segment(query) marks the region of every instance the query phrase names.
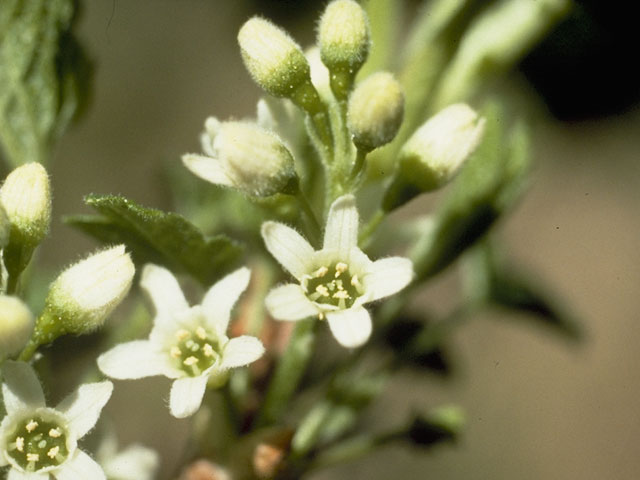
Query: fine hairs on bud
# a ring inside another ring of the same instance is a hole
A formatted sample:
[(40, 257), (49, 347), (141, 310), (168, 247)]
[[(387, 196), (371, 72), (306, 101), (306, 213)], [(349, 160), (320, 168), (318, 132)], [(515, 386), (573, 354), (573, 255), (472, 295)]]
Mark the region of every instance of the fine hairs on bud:
[(401, 149), (399, 156), (399, 164), (402, 175), (423, 191), (429, 191), (440, 187), (449, 182), (460, 169), (465, 161), (475, 150), (482, 138), (484, 131), (484, 118), (479, 117), (475, 110), (463, 103), (448, 106), (431, 118), (414, 133)]
[(396, 135), (401, 125), (404, 113), (404, 96), (400, 85), (390, 72), (378, 72), (369, 76), (358, 85), (349, 98), (348, 111), (348, 126), (353, 136), (353, 143), (360, 149), (367, 152), (389, 143)]
[(80, 334), (90, 332), (101, 326), (106, 318), (124, 298), (128, 292), (135, 272), (134, 265), (124, 245), (118, 245), (98, 252), (73, 265), (66, 270), (52, 283), (46, 301), (46, 308), (63, 323), (67, 332)]
[(7, 177), (0, 190), (0, 200), (12, 227), (12, 234), (16, 234), (20, 237), (17, 241), (35, 245), (39, 244), (48, 232), (51, 216), (51, 205), (50, 182), (46, 171), (41, 164), (35, 162), (25, 164), (13, 170)]
[(309, 65), (299, 45), (283, 30), (267, 20), (257, 17), (252, 17), (242, 26), (238, 34), (238, 40), (243, 60), (247, 69), (257, 84), (267, 92), (277, 97), (289, 97), (300, 84), (310, 81)]
[(370, 46), (370, 37), (368, 19), (366, 14), (362, 7), (354, 0), (336, 0), (328, 4), (320, 20), (318, 28), (318, 43), (323, 63), (331, 70), (344, 68), (350, 70), (350, 74), (355, 74), (367, 59)]
[(210, 156), (188, 154), (183, 156), (183, 162), (188, 169), (198, 176), (212, 183), (236, 188), (251, 196), (263, 197), (285, 192), (297, 178), (292, 155), (277, 135), (260, 127), (256, 124), (248, 122), (220, 122), (213, 118), (206, 121), (206, 131), (203, 140), (203, 147)]
[(0, 294), (0, 360), (13, 356), (20, 352), (29, 339), (33, 330), (35, 321), (33, 315), (25, 304), (18, 298), (11, 296)]

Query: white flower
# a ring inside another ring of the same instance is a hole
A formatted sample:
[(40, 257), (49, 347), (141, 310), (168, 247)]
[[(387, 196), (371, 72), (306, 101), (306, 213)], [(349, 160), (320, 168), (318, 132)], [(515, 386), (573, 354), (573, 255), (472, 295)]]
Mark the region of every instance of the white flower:
[(155, 307), (156, 313), (153, 327), (148, 340), (134, 341), (118, 345), (98, 358), (98, 366), (108, 376), (119, 379), (134, 379), (158, 375), (163, 375), (174, 380), (170, 395), (170, 411), (177, 419), (192, 415), (200, 406), (208, 381), (214, 381), (230, 369), (246, 365), (258, 359), (264, 352), (264, 348), (257, 338), (246, 336), (229, 339), (226, 334), (232, 308), (249, 283), (250, 271), (244, 267), (225, 277), (209, 289), (200, 305), (189, 307), (175, 277), (168, 270), (149, 263), (142, 272), (141, 286), (149, 295)]
[(2, 387), (4, 402), (7, 413), (0, 425), (0, 466), (10, 465), (7, 480), (48, 480), (52, 474), (57, 480), (102, 480), (106, 478), (102, 468), (88, 455), (77, 447), (77, 441), (93, 428), (103, 407), (111, 396), (113, 385), (109, 381), (81, 385), (78, 390), (64, 400), (55, 408), (46, 408), (43, 391), (33, 369), (27, 363), (6, 361), (2, 369), (4, 380)]
[(298, 280), (299, 284), (288, 284), (272, 289), (266, 297), (266, 306), (273, 317), (280, 320), (296, 321), (315, 315), (327, 319), (332, 333), (338, 342), (345, 347), (356, 347), (365, 343), (371, 334), (372, 326), (370, 315), (363, 305), (398, 292), (411, 281), (413, 274), (411, 260), (399, 257), (390, 257), (373, 262), (357, 247), (358, 231), (358, 214), (353, 195), (346, 195), (337, 199), (331, 206), (325, 231), (323, 248), (317, 251), (293, 229), (277, 222), (265, 222), (262, 227), (262, 236), (270, 253)]
[(159, 466), (159, 456), (157, 452), (153, 450), (138, 444), (134, 444), (129, 446), (123, 450), (119, 452), (115, 434), (110, 432), (102, 441), (96, 453), (96, 458), (104, 470), (106, 475), (109, 480), (151, 480), (154, 478)]

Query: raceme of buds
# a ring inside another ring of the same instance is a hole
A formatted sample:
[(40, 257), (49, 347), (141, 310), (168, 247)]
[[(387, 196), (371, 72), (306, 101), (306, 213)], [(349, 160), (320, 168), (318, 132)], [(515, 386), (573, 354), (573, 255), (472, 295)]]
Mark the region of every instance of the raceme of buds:
[(277, 135), (249, 122), (220, 122), (211, 116), (206, 123), (206, 132), (203, 138), (203, 148), (207, 155), (188, 154), (183, 156), (183, 162), (188, 169), (198, 176), (212, 183), (236, 188), (250, 195), (260, 197), (269, 196), (279, 193), (287, 193), (298, 184), (292, 155)]
[(368, 152), (390, 142), (396, 135), (401, 124), (404, 113), (404, 96), (400, 85), (393, 75), (387, 72), (377, 72), (364, 79), (356, 88), (349, 99), (348, 122), (355, 146), (364, 151)]
[(409, 139), (402, 148), (399, 154), (397, 175), (386, 194), (383, 203), (384, 208), (388, 211), (401, 205), (420, 193), (434, 190), (443, 186), (452, 179), (475, 150), (482, 140), (485, 121), (468, 105), (460, 103), (446, 107), (421, 126)]
[(474, 151), (481, 141), (484, 130), (484, 120), (468, 105), (460, 103), (452, 105), (442, 110), (419, 128), (410, 138), (401, 149), (399, 156), (399, 162), (400, 168), (408, 178), (412, 179), (415, 185), (426, 191), (437, 189), (450, 181), (460, 169), (464, 162)]
[(329, 4), (321, 18), (318, 29), (318, 43), (322, 60), (331, 72), (331, 80), (332, 88), (339, 98), (346, 97), (357, 72), (367, 59), (370, 46), (370, 38), (368, 21), (365, 11), (355, 0), (335, 0)]
[(25, 164), (13, 170), (7, 177), (0, 190), (0, 199), (12, 227), (12, 236), (17, 236), (15, 243), (26, 243), (32, 246), (39, 244), (48, 231), (51, 217), (51, 199), (49, 178), (45, 169), (41, 164), (35, 162)]
[(57, 279), (52, 283), (46, 301), (46, 311), (55, 317), (59, 328), (65, 333), (81, 334), (90, 332), (101, 326), (106, 318), (124, 298), (128, 292), (135, 272), (134, 265), (123, 244), (103, 250), (73, 265), (59, 275)]
[(257, 17), (252, 17), (241, 28), (238, 35), (238, 40), (245, 65), (256, 83), (266, 91), (271, 94), (278, 97), (288, 97), (294, 93), (296, 87), (310, 80), (308, 63), (299, 45), (283, 30), (267, 20)]
[(10, 357), (18, 353), (25, 345), (29, 339), (33, 330), (34, 324), (34, 317), (26, 305), (19, 299), (15, 297), (0, 294), (0, 360)]

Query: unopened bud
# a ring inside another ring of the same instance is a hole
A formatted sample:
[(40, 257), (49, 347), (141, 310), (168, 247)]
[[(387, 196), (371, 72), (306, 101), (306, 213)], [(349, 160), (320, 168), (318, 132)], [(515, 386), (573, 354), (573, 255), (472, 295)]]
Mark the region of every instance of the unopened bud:
[(12, 227), (11, 243), (26, 243), (32, 246), (39, 244), (47, 233), (49, 228), (51, 216), (51, 199), (49, 178), (45, 169), (40, 163), (32, 162), (21, 166), (13, 170), (7, 177), (0, 190), (0, 199)]
[(0, 360), (13, 356), (20, 352), (29, 339), (34, 327), (34, 318), (28, 307), (20, 300), (15, 297), (0, 294)]
[(92, 255), (68, 268), (52, 283), (46, 301), (46, 309), (60, 324), (56, 327), (64, 333), (87, 334), (101, 326), (107, 317), (125, 297), (129, 290), (135, 271), (134, 265), (125, 249), (124, 245), (118, 245)]
[(288, 193), (298, 184), (292, 155), (277, 135), (250, 122), (219, 122), (211, 117), (206, 123), (206, 130), (203, 142), (210, 156), (187, 154), (182, 157), (183, 162), (188, 169), (198, 176), (212, 183), (236, 188), (250, 195), (260, 197), (269, 196), (279, 193)]
[(369, 52), (370, 44), (370, 37), (368, 20), (365, 11), (355, 0), (335, 0), (328, 5), (320, 21), (318, 31), (318, 43), (323, 63), (328, 67), (331, 73), (331, 87), (338, 98), (346, 98), (356, 74), (366, 60)]
[(404, 112), (404, 97), (400, 85), (391, 73), (385, 72), (379, 72), (371, 75), (361, 82), (351, 94), (348, 107), (348, 125), (353, 137), (354, 144), (360, 149), (367, 152), (389, 143), (396, 135), (401, 125)]
[(471, 108), (465, 104), (454, 104), (442, 110), (419, 128), (405, 144), (400, 151), (399, 158), (400, 168), (407, 178), (411, 178), (414, 184), (424, 191), (436, 189), (449, 182), (460, 169), (463, 164), (475, 150), (481, 141), (484, 130), (484, 120)]
[(299, 85), (309, 80), (309, 65), (299, 45), (283, 30), (267, 20), (257, 17), (252, 17), (241, 28), (238, 35), (238, 40), (245, 65), (255, 82), (267, 92), (278, 97), (289, 97)]
[(466, 104), (454, 104), (442, 110), (431, 118), (414, 133), (400, 150), (396, 177), (386, 193), (383, 203), (384, 210), (389, 211), (403, 204), (421, 193), (432, 191), (445, 185), (455, 176), (480, 143), (483, 137), (485, 120)]

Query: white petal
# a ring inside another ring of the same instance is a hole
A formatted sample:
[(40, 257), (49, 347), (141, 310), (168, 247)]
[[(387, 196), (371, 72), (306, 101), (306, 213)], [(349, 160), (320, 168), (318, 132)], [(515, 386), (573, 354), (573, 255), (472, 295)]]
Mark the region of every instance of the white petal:
[(276, 222), (269, 221), (263, 223), (261, 231), (267, 249), (281, 265), (295, 277), (298, 279), (307, 272), (309, 261), (314, 252), (310, 244), (295, 230), (283, 224)]
[(170, 394), (170, 408), (171, 414), (177, 418), (185, 418), (195, 413), (201, 405), (208, 379), (206, 375), (195, 377), (186, 377), (175, 380), (173, 383)]
[(328, 215), (324, 238), (323, 250), (329, 250), (337, 252), (337, 256), (345, 261), (348, 261), (350, 252), (353, 247), (357, 246), (358, 234), (358, 223), (359, 219), (354, 195), (344, 195), (333, 202)]
[(100, 369), (104, 374), (112, 378), (119, 379), (135, 379), (152, 376), (163, 375), (173, 378), (176, 376), (173, 368), (169, 363), (168, 356), (166, 353), (158, 351), (153, 342), (143, 340), (124, 343), (116, 346), (99, 356), (97, 362)]
[(123, 480), (150, 480), (154, 477), (159, 465), (159, 456), (155, 451), (140, 445), (132, 445), (120, 453), (103, 464), (104, 470), (108, 477)]
[(3, 379), (2, 391), (6, 410), (9, 415), (26, 408), (33, 409), (45, 406), (45, 400), (41, 385), (34, 371), (30, 365), (24, 362), (6, 361), (2, 367)]
[(170, 271), (162, 267), (152, 264), (147, 264), (143, 269), (140, 282), (141, 287), (147, 292), (153, 303), (156, 310), (157, 316), (156, 322), (161, 321), (172, 321), (173, 318), (189, 308), (188, 304), (176, 279)]
[(60, 469), (53, 472), (54, 477), (58, 480), (106, 480), (106, 477), (102, 469), (91, 457), (81, 450), (76, 450), (76, 451), (72, 458), (66, 461)]
[(279, 320), (292, 321), (301, 320), (311, 316), (318, 315), (319, 311), (316, 305), (307, 298), (303, 291), (301, 286), (296, 284), (288, 284), (282, 286), (276, 287), (270, 290), (265, 299), (265, 305), (272, 317)]
[(113, 389), (113, 385), (110, 381), (98, 382), (100, 383), (83, 384), (73, 393), (64, 399), (56, 408), (59, 411), (64, 414), (69, 423), (69, 428), (75, 435), (78, 439), (81, 438), (94, 427), (98, 419), (103, 408), (111, 396)]
[(400, 257), (391, 257), (378, 260), (372, 263), (369, 268), (363, 279), (364, 286), (372, 301), (397, 293), (409, 284), (413, 277), (413, 265), (410, 259)]
[(354, 308), (335, 312), (330, 312), (326, 314), (330, 329), (336, 340), (343, 346), (349, 348), (354, 348), (360, 346), (366, 342), (371, 335), (372, 327), (372, 322), (369, 314), (367, 310), (363, 308)]
[(7, 480), (49, 480), (49, 473), (34, 473), (20, 472), (17, 470), (12, 468), (8, 473)]
[(182, 157), (183, 164), (193, 173), (199, 177), (213, 184), (228, 186), (233, 186), (234, 182), (233, 181), (226, 172), (222, 163), (219, 159), (195, 154), (187, 154)]
[(250, 336), (241, 336), (229, 340), (224, 347), (221, 368), (226, 369), (238, 367), (250, 364), (261, 357), (264, 353), (264, 347), (261, 342), (257, 338)]
[(244, 267), (226, 276), (211, 287), (206, 294), (202, 302), (202, 308), (207, 318), (216, 328), (218, 335), (225, 335), (229, 321), (231, 310), (241, 294), (245, 291), (249, 283), (251, 273), (248, 268)]

